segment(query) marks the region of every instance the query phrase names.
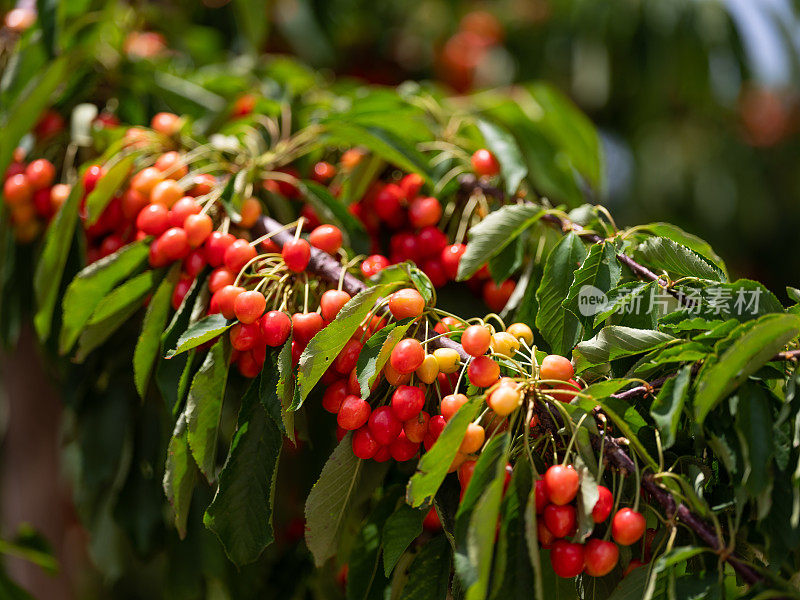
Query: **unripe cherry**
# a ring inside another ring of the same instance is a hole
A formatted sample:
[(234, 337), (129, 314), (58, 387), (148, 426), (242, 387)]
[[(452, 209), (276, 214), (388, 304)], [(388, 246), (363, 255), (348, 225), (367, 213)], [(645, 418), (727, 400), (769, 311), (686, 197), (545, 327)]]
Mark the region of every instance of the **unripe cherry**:
[(167, 179), (159, 182), (153, 187), (150, 193), (150, 200), (152, 204), (160, 204), (170, 208), (180, 199), (184, 196), (183, 188), (174, 180)]
[(491, 340), (490, 347), (493, 353), (510, 358), (512, 358), (520, 348), (520, 342), (512, 335), (506, 332), (497, 332), (491, 336)]
[(479, 451), (483, 445), (485, 440), (485, 429), (481, 426), (475, 423), (470, 423), (467, 428), (465, 435), (459, 448), (459, 452), (466, 454), (474, 453)]
[(164, 175), (160, 170), (154, 167), (148, 167), (138, 172), (131, 179), (130, 188), (143, 195), (149, 199), (152, 191), (156, 185), (164, 180)]
[(467, 396), (459, 393), (460, 394), (452, 394), (444, 396), (441, 401), (440, 406), (441, 415), (445, 421), (449, 421), (452, 417), (468, 400)]
[(488, 396), (487, 403), (492, 410), (500, 417), (504, 417), (510, 414), (516, 410), (520, 404), (522, 399), (522, 394), (518, 389), (509, 385), (500, 385)]
[(169, 151), (159, 156), (154, 165), (154, 167), (163, 173), (165, 178), (176, 180), (180, 179), (188, 174), (188, 168), (180, 154), (175, 151)]
[(415, 375), (424, 383), (430, 385), (436, 380), (439, 372), (439, 367), (438, 362), (435, 356), (431, 354), (427, 354), (424, 359), (422, 364), (415, 370)]
[(196, 248), (200, 247), (208, 239), (212, 232), (213, 228), (213, 220), (206, 214), (191, 214), (185, 218), (183, 227), (187, 233), (188, 241), (191, 247)]
[(433, 354), (436, 359), (438, 368), (441, 373), (448, 374), (456, 373), (459, 369), (460, 365), (460, 354), (453, 348), (437, 348)]
[(507, 328), (507, 332), (519, 340), (523, 340), (528, 346), (532, 346), (534, 337), (531, 328), (527, 325), (523, 323), (513, 323)]

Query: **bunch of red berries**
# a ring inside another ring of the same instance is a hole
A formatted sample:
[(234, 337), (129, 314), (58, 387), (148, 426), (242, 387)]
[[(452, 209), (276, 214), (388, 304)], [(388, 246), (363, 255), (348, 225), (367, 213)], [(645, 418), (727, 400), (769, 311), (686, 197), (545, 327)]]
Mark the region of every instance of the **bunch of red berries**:
[(69, 186), (61, 184), (54, 184), (55, 176), (55, 167), (49, 160), (41, 158), (26, 163), (23, 151), (19, 147), (15, 153), (14, 160), (6, 170), (3, 186), (3, 200), (10, 213), (10, 221), (14, 230), (15, 238), (21, 243), (28, 243), (34, 240), (42, 230), (42, 226), (50, 220), (69, 196), (70, 190)]

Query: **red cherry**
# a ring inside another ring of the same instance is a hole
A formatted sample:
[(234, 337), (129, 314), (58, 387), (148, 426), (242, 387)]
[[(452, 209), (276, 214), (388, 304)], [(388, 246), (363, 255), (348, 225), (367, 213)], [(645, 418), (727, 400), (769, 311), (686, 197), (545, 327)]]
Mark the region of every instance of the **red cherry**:
[(546, 549), (550, 549), (556, 540), (555, 536), (551, 533), (541, 518), (537, 522), (537, 536), (542, 548)]
[(224, 259), (225, 267), (232, 272), (239, 273), (245, 265), (257, 255), (256, 249), (250, 245), (248, 241), (243, 239), (237, 239), (229, 246), (225, 252)]
[(367, 427), (363, 426), (354, 433), (351, 441), (353, 453), (362, 460), (366, 460), (374, 457), (380, 448), (380, 444), (375, 439)]
[(543, 520), (549, 531), (557, 538), (565, 538), (574, 534), (576, 529), (577, 522), (576, 511), (574, 507), (570, 505), (560, 506), (553, 504), (548, 504), (545, 508), (543, 514)]
[(617, 543), (624, 546), (631, 545), (640, 539), (644, 533), (646, 528), (646, 519), (642, 514), (629, 508), (622, 508), (614, 516), (612, 520), (612, 536)]
[(542, 514), (545, 508), (548, 504), (549, 500), (547, 496), (546, 487), (543, 479), (538, 479), (535, 483), (535, 505), (537, 514)]
[(223, 264), (226, 251), (232, 245), (236, 239), (232, 234), (215, 231), (206, 239), (204, 247), (206, 254), (206, 259), (209, 265), (213, 267), (217, 267)]
[(169, 261), (181, 260), (187, 256), (190, 250), (186, 233), (182, 228), (174, 227), (164, 232), (158, 239), (159, 250), (164, 254)]
[(37, 159), (30, 163), (25, 170), (25, 174), (33, 191), (40, 190), (51, 186), (55, 178), (55, 168), (51, 162), (45, 159)]
[(292, 322), (294, 334), (294, 339), (304, 348), (313, 337), (322, 329), (324, 325), (322, 317), (317, 313), (314, 312), (310, 313), (295, 313), (292, 317)]
[(545, 472), (544, 477), (545, 489), (550, 502), (557, 505), (565, 505), (569, 503), (576, 497), (579, 486), (579, 476), (572, 466), (553, 465)]
[(406, 435), (402, 430), (394, 441), (389, 445), (390, 452), (393, 459), (398, 462), (404, 462), (412, 459), (418, 453), (420, 444), (408, 440)]
[(592, 511), (592, 518), (595, 523), (600, 523), (606, 520), (612, 511), (613, 505), (613, 496), (610, 490), (604, 486), (600, 485), (598, 487), (599, 496)]
[(491, 332), (485, 325), (471, 325), (464, 330), (461, 337), (461, 344), (465, 351), (473, 357), (477, 357), (485, 354), (490, 347), (491, 339)]
[(349, 395), (348, 391), (348, 382), (344, 379), (337, 381), (326, 388), (322, 400), (322, 405), (325, 410), (334, 414), (338, 413), (345, 398)]
[(389, 446), (380, 446), (378, 450), (373, 458), (375, 461), (380, 463), (388, 461), (391, 457), (391, 452)]
[(213, 227), (213, 220), (206, 214), (189, 214), (184, 221), (183, 226), (187, 233), (189, 243), (191, 247), (196, 248), (202, 245), (209, 237), (212, 233)]
[(417, 443), (421, 443), (424, 439), (428, 431), (430, 417), (428, 413), (424, 411), (420, 411), (415, 417), (404, 422), (403, 429), (408, 439), (413, 442)]
[(347, 375), (356, 367), (359, 355), (363, 346), (359, 341), (352, 339), (351, 338), (337, 356), (333, 364), (336, 371), (343, 375)]
[(423, 521), (423, 526), (424, 530), (433, 533), (437, 532), (442, 531), (442, 525), (440, 519), (436, 510), (432, 507), (426, 516)]
[(466, 251), (466, 245), (462, 244), (454, 244), (445, 247), (441, 252), (441, 262), (445, 272), (450, 279), (455, 280), (457, 276), (459, 264), (461, 257)]
[(425, 405), (425, 394), (421, 388), (413, 386), (401, 385), (395, 391), (392, 396), (391, 404), (392, 410), (396, 416), (401, 421), (407, 421), (416, 417)]
[(183, 196), (171, 207), (170, 216), (170, 225), (174, 227), (184, 227), (184, 223), (189, 216), (199, 214), (202, 208), (192, 196)]
[(471, 161), (473, 169), (478, 176), (494, 176), (500, 173), (500, 166), (497, 160), (489, 150), (485, 149), (479, 149), (471, 156)]
[(237, 296), (234, 302), (234, 312), (237, 319), (241, 322), (247, 324), (253, 323), (261, 317), (266, 307), (266, 299), (260, 291), (253, 290), (243, 292)]
[(281, 253), (287, 268), (295, 272), (301, 272), (305, 270), (310, 260), (311, 252), (308, 242), (302, 239), (288, 241), (283, 247)]
[(389, 298), (388, 306), (393, 317), (398, 320), (406, 318), (418, 318), (422, 313), (425, 306), (425, 301), (421, 294), (415, 289), (411, 288), (406, 288), (394, 292)]
[(540, 369), (540, 377), (544, 379), (566, 381), (570, 380), (574, 375), (574, 367), (568, 358), (558, 355), (548, 355), (542, 361)]
[(591, 539), (585, 543), (584, 551), (585, 569), (587, 574), (594, 577), (603, 577), (612, 571), (617, 565), (619, 558), (619, 549), (613, 542), (597, 539)]
[(463, 328), (465, 326), (459, 320), (453, 317), (446, 316), (442, 318), (442, 320), (436, 324), (434, 328), (435, 332), (441, 334)]
[(144, 195), (133, 189), (129, 188), (122, 194), (122, 205), (121, 205), (123, 216), (128, 220), (134, 220), (144, 207), (145, 208), (149, 203), (149, 199)]
[(392, 262), (414, 261), (415, 263), (420, 257), (419, 247), (416, 236), (410, 232), (400, 232), (391, 237), (390, 244), (390, 254)]
[(632, 571), (645, 565), (645, 563), (640, 560), (634, 558), (630, 562), (624, 571), (623, 577), (629, 575)]
[(439, 200), (433, 197), (419, 197), (412, 201), (409, 208), (409, 220), (413, 226), (419, 228), (436, 225), (442, 217), (442, 208)]
[(457, 469), (457, 475), (462, 491), (466, 490), (473, 475), (477, 460), (467, 460)]
[(149, 235), (159, 236), (169, 228), (169, 212), (167, 208), (161, 205), (155, 205), (151, 204), (144, 207), (139, 213), (136, 220), (136, 225), (138, 229)]
[(516, 286), (515, 282), (509, 279), (501, 283), (498, 287), (493, 280), (486, 281), (483, 288), (483, 299), (486, 305), (494, 312), (500, 312), (504, 309)]
[(420, 230), (416, 237), (417, 245), (420, 256), (425, 258), (430, 257), (434, 257), (439, 258), (447, 243), (447, 236), (437, 226), (426, 226)]
[(554, 571), (559, 577), (566, 578), (573, 578), (580, 574), (584, 568), (584, 547), (580, 544), (572, 543), (562, 540), (557, 540), (553, 545), (550, 554), (551, 563)]
[(424, 179), (417, 173), (410, 173), (403, 177), (398, 184), (403, 192), (406, 199), (410, 200), (417, 197), (424, 184)]
[[(117, 234), (111, 234), (104, 239), (100, 247), (100, 252), (103, 257), (111, 255), (121, 248), (124, 244), (122, 238)], [(175, 293), (177, 293), (183, 281), (183, 278), (176, 286)], [(184, 286), (186, 291), (188, 291), (188, 286)], [(191, 285), (191, 281), (189, 281), (189, 285)]]
[(261, 370), (263, 364), (258, 362), (255, 358), (253, 351), (247, 351), (240, 354), (237, 361), (237, 365), (240, 373), (243, 376), (250, 379), (257, 377)]
[(320, 307), (323, 320), (330, 322), (334, 320), (341, 309), (351, 298), (349, 294), (341, 290), (327, 290), (320, 299)]
[(311, 245), (332, 255), (339, 251), (342, 245), (342, 233), (340, 229), (332, 225), (325, 224), (317, 227), (309, 234), (309, 241)]
[(421, 266), (422, 271), (427, 275), (434, 287), (440, 288), (447, 284), (448, 280), (440, 261), (438, 258), (432, 258), (424, 261), (424, 262)]
[(397, 343), (390, 354), (390, 364), (398, 373), (403, 374), (413, 373), (422, 363), (425, 356), (425, 352), (420, 342), (415, 339), (410, 338), (406, 338)]
[(226, 285), (215, 293), (212, 297), (211, 302), (215, 304), (219, 309), (220, 313), (227, 319), (233, 319), (235, 316), (234, 304), (237, 297), (245, 291), (241, 286)]
[(368, 257), (361, 263), (361, 272), (365, 278), (369, 278), (373, 276), (390, 265), (389, 259), (384, 256), (376, 254)]
[(324, 161), (315, 163), (311, 177), (313, 180), (326, 185), (336, 174), (336, 168), (331, 164)]
[[(158, 243), (158, 238), (150, 244), (148, 259), (149, 265), (153, 268), (159, 268), (168, 264), (169, 260), (160, 249)], [(89, 263), (94, 262), (90, 260)]]
[(99, 165), (92, 165), (85, 171), (82, 179), (85, 192), (87, 195), (93, 191), (99, 181), (105, 174), (105, 169)]
[(242, 323), (238, 323), (233, 325), (229, 331), (230, 342), (234, 349), (244, 352), (253, 349), (261, 339), (261, 334), (260, 327), (255, 323), (246, 324)]
[(33, 194), (33, 204), (38, 215), (45, 219), (49, 219), (53, 212), (53, 208), (51, 200), (51, 188), (46, 188), (35, 191)]
[(395, 415), (391, 408), (387, 406), (384, 406), (373, 410), (369, 418), (369, 428), (375, 439), (382, 445), (388, 445), (396, 439), (402, 430), (402, 423)]
[(375, 197), (374, 207), (375, 211), (381, 220), (385, 222), (389, 227), (396, 229), (402, 227), (406, 219), (405, 211), (402, 205), (402, 201), (405, 196), (404, 192), (398, 185), (392, 184), (387, 184)]
[[(209, 283), (208, 281), (209, 290), (212, 294), (227, 285), (233, 285), (236, 275), (223, 267), (218, 267), (212, 271), (209, 277)], [(205, 264), (207, 254), (202, 249), (194, 251), (202, 256)]]
[(468, 367), (467, 373), (469, 381), (474, 385), (478, 387), (488, 387), (494, 384), (500, 378), (500, 368), (498, 364), (490, 358), (486, 356), (478, 356), (471, 361)]
[(440, 404), (441, 415), (445, 421), (449, 421), (452, 417), (468, 400), (467, 396), (463, 394), (451, 394), (443, 397)]
[(433, 446), (444, 429), (446, 425), (446, 422), (442, 415), (436, 415), (431, 417), (428, 425), (428, 429), (423, 441), (425, 449), (428, 450)]
[(207, 174), (200, 174), (195, 176), (192, 182), (192, 186), (189, 191), (189, 194), (194, 197), (197, 197), (205, 195), (211, 192), (216, 184), (216, 180), (213, 175)]
[(260, 319), (261, 327), (264, 339), (267, 345), (273, 347), (282, 346), (287, 340), (292, 328), (292, 319), (285, 313), (278, 311), (269, 311)]
[(347, 430), (356, 430), (366, 424), (370, 416), (371, 409), (368, 403), (359, 397), (354, 395), (348, 395), (344, 400), (337, 416), (337, 421), (338, 425)]
[(183, 261), (183, 269), (186, 275), (193, 279), (202, 271), (206, 264), (205, 259), (205, 254), (200, 250), (192, 250)]

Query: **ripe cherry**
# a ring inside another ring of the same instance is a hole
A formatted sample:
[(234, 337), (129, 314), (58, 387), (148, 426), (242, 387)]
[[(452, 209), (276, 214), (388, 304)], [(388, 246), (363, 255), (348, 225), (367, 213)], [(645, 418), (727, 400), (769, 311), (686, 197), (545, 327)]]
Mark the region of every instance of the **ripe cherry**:
[(537, 514), (542, 514), (549, 502), (549, 500), (547, 496), (546, 487), (543, 479), (539, 479), (535, 481), (535, 505)]
[(178, 202), (184, 195), (183, 188), (174, 180), (168, 179), (159, 182), (153, 187), (150, 193), (150, 201), (154, 204), (160, 204), (170, 208)]
[(434, 507), (431, 508), (423, 521), (423, 526), (424, 530), (432, 533), (436, 533), (442, 531), (442, 525), (439, 517)]
[(234, 349), (244, 352), (250, 350), (256, 346), (261, 337), (261, 333), (259, 325), (255, 323), (246, 324), (242, 323), (238, 323), (233, 325), (229, 331), (230, 342)]
[(233, 319), (235, 316), (234, 304), (237, 297), (245, 291), (241, 286), (226, 285), (215, 293), (212, 297), (212, 303), (215, 303), (222, 315), (227, 319)]
[(315, 162), (311, 176), (313, 180), (326, 185), (336, 174), (336, 168), (330, 163), (324, 161), (320, 161), (316, 163)]
[(381, 220), (392, 228), (396, 229), (402, 227), (406, 219), (405, 211), (402, 205), (402, 201), (405, 195), (401, 187), (395, 184), (388, 184), (381, 189), (375, 198), (374, 207), (375, 211)]
[(232, 245), (236, 239), (232, 234), (215, 231), (206, 239), (204, 247), (208, 264), (213, 267), (217, 267), (223, 264), (226, 251)]
[(550, 502), (556, 505), (565, 505), (569, 503), (576, 497), (579, 486), (579, 476), (572, 466), (554, 465), (547, 469), (544, 475), (545, 488)]
[(132, 220), (136, 218), (141, 210), (149, 204), (149, 198), (137, 191), (131, 188), (125, 190), (122, 196), (122, 202), (121, 206), (123, 215), (127, 220)]
[(645, 563), (640, 560), (634, 558), (630, 562), (624, 571), (623, 577), (629, 575), (632, 571), (645, 565)]
[(560, 577), (565, 578), (573, 578), (580, 574), (584, 568), (584, 547), (580, 544), (572, 543), (562, 540), (556, 540), (549, 554), (554, 572)]
[(336, 253), (341, 248), (343, 239), (342, 233), (340, 229), (332, 225), (325, 224), (317, 227), (309, 234), (309, 241), (311, 245), (332, 255)]
[(600, 523), (605, 521), (610, 514), (613, 508), (613, 496), (610, 490), (604, 486), (599, 485), (598, 488), (599, 497), (592, 510), (592, 518), (595, 523)]
[(613, 542), (597, 539), (591, 539), (585, 543), (584, 551), (585, 569), (587, 574), (594, 577), (603, 577), (612, 571), (617, 565), (619, 558), (619, 549)]
[(361, 350), (364, 346), (357, 340), (349, 339), (334, 361), (333, 365), (336, 371), (343, 375), (347, 375), (356, 367)]
[(573, 379), (568, 380), (570, 381), (564, 383), (553, 385), (551, 389), (547, 393), (557, 400), (569, 403), (581, 389), (581, 385)]
[(212, 233), (213, 227), (213, 220), (206, 214), (189, 214), (184, 221), (183, 226), (187, 233), (187, 238), (191, 247), (197, 248), (203, 244), (209, 237)]
[(189, 194), (194, 197), (204, 196), (212, 191), (216, 183), (214, 176), (209, 174), (199, 174), (194, 177), (192, 181), (192, 186), (189, 191)]
[(543, 514), (543, 520), (549, 531), (557, 538), (565, 538), (574, 534), (577, 524), (576, 509), (570, 505), (559, 506), (554, 504), (548, 504), (545, 508)]
[(154, 167), (148, 167), (138, 172), (131, 178), (130, 187), (135, 191), (143, 195), (149, 199), (152, 191), (156, 185), (164, 180), (164, 175), (160, 170)]
[(365, 278), (370, 278), (390, 265), (390, 261), (383, 255), (376, 254), (368, 257), (361, 263), (361, 272)]
[(93, 165), (88, 167), (83, 176), (83, 184), (85, 193), (88, 194), (92, 192), (101, 178), (105, 175), (106, 171), (101, 165)]
[[(218, 267), (211, 272), (208, 283), (209, 290), (212, 294), (214, 293), (226, 285), (231, 285), (234, 283), (236, 275), (229, 271), (223, 267)], [(198, 253), (202, 253), (204, 264), (206, 259), (206, 253), (201, 250), (197, 250)]]
[(348, 395), (348, 384), (346, 380), (339, 380), (326, 388), (322, 400), (322, 405), (325, 410), (334, 414), (338, 413), (344, 400)]
[(486, 326), (480, 325), (471, 325), (464, 330), (461, 337), (461, 344), (465, 351), (472, 356), (477, 357), (486, 353), (490, 346), (491, 342), (491, 332)]
[(174, 227), (185, 227), (185, 220), (191, 215), (196, 215), (200, 213), (202, 208), (192, 196), (183, 196), (173, 205), (170, 211), (170, 225)]
[(434, 257), (440, 259), (443, 250), (447, 244), (447, 236), (438, 227), (432, 226), (428, 226), (422, 228), (416, 236), (417, 246), (419, 253), (422, 257)]
[(401, 431), (394, 441), (390, 444), (389, 448), (392, 458), (398, 462), (404, 462), (410, 460), (416, 456), (419, 450), (420, 443), (416, 442), (413, 442), (408, 439), (405, 433)]
[(420, 197), (412, 201), (409, 207), (409, 220), (414, 227), (419, 228), (436, 225), (442, 217), (442, 208), (440, 202), (435, 197)]
[(430, 417), (428, 413), (424, 411), (420, 411), (415, 417), (404, 422), (403, 429), (408, 439), (413, 442), (420, 443), (424, 440), (428, 430), (428, 426), (430, 421)]
[(262, 213), (262, 206), (258, 199), (250, 197), (244, 200), (240, 208), (240, 220), (238, 225), (243, 229), (250, 229), (255, 225)]
[(400, 421), (407, 421), (416, 417), (425, 405), (425, 394), (421, 388), (414, 386), (400, 385), (392, 395), (391, 404), (392, 411)]
[(186, 233), (182, 228), (174, 227), (164, 232), (158, 239), (159, 249), (169, 261), (173, 261), (182, 259), (186, 257), (190, 250)]
[(243, 239), (237, 239), (225, 250), (224, 261), (225, 267), (232, 272), (239, 273), (245, 265), (257, 256), (256, 249), (250, 245), (248, 241)]
[(241, 322), (247, 324), (253, 323), (261, 317), (266, 308), (266, 299), (260, 291), (253, 290), (243, 292), (237, 296), (234, 302), (234, 312), (237, 319)]
[(151, 121), (151, 128), (167, 136), (172, 136), (180, 129), (181, 123), (181, 118), (176, 114), (165, 112), (155, 114)]
[(384, 406), (373, 410), (369, 418), (369, 428), (374, 438), (382, 445), (388, 445), (396, 439), (402, 430), (402, 422), (395, 414), (389, 406)]
[(188, 174), (188, 168), (180, 154), (175, 151), (170, 151), (160, 155), (153, 166), (163, 173), (165, 178), (176, 180), (180, 179)]
[(362, 460), (366, 460), (374, 457), (380, 448), (380, 446), (366, 426), (363, 426), (354, 433), (351, 441), (353, 453)]
[(449, 279), (455, 280), (457, 276), (461, 256), (466, 252), (466, 246), (463, 244), (454, 244), (445, 247), (440, 254), (441, 263), (445, 272)]
[(428, 450), (433, 446), (440, 436), (446, 425), (446, 422), (442, 415), (436, 415), (431, 417), (428, 424), (428, 429), (423, 441), (425, 449)]
[(51, 188), (44, 188), (33, 193), (33, 204), (37, 214), (43, 218), (48, 219), (53, 213), (51, 199)]
[(457, 474), (462, 491), (466, 490), (473, 475), (477, 460), (468, 460), (459, 467)]
[(550, 549), (556, 540), (555, 536), (551, 533), (547, 527), (542, 519), (537, 520), (537, 536), (540, 543), (543, 549)]
[[(116, 234), (111, 234), (104, 239), (100, 247), (100, 252), (103, 257), (111, 255), (120, 249), (124, 244), (122, 238)], [(176, 285), (173, 295), (173, 305), (176, 297), (180, 296), (181, 302), (183, 297), (190, 287), (192, 282), (186, 278), (182, 278)], [(180, 300), (176, 303), (180, 306)]]
[(402, 178), (398, 184), (407, 199), (410, 200), (418, 196), (421, 189), (424, 184), (424, 179), (417, 173), (409, 173)]
[(422, 271), (427, 275), (434, 287), (439, 288), (445, 286), (448, 280), (440, 261), (438, 258), (428, 258), (421, 265)]
[(384, 365), (383, 373), (388, 383), (393, 386), (397, 386), (406, 384), (410, 381), (411, 373), (400, 373), (392, 367), (390, 360)]
[(388, 306), (390, 311), (395, 319), (414, 318), (419, 317), (423, 312), (425, 305), (425, 301), (421, 294), (415, 289), (411, 288), (404, 288), (393, 293), (389, 298)]
[(308, 242), (302, 239), (294, 239), (286, 242), (283, 247), (281, 253), (286, 265), (291, 271), (298, 272), (304, 271), (308, 265), (311, 255), (311, 251)]
[[(183, 261), (183, 270), (186, 275), (193, 279), (202, 271), (206, 264), (204, 253), (200, 250), (192, 250)], [(232, 283), (232, 281), (226, 281), (225, 284)]]
[(413, 373), (424, 361), (425, 352), (421, 344), (417, 339), (407, 338), (398, 342), (392, 350), (390, 357), (390, 364), (398, 373), (403, 374)]
[(458, 330), (464, 328), (464, 324), (456, 318), (447, 316), (442, 318), (442, 320), (436, 324), (434, 328), (435, 332), (440, 334)]
[(631, 545), (640, 539), (644, 533), (646, 528), (646, 520), (644, 515), (629, 508), (622, 508), (614, 516), (612, 520), (612, 536), (617, 543), (624, 546)]
[(467, 370), (467, 374), (470, 382), (477, 387), (488, 387), (494, 384), (500, 378), (500, 366), (494, 361), (488, 357), (484, 356), (478, 356), (471, 361)]
[(540, 369), (540, 378), (545, 379), (567, 381), (573, 377), (574, 373), (574, 368), (569, 359), (559, 355), (548, 355), (542, 361)]
[(327, 290), (320, 299), (320, 307), (323, 320), (330, 322), (334, 320), (341, 309), (352, 297), (347, 292), (340, 290)]
[(324, 327), (322, 316), (315, 312), (311, 313), (295, 313), (292, 317), (292, 323), (295, 341), (304, 348), (313, 337)]
[(337, 416), (337, 421), (338, 425), (347, 430), (356, 430), (366, 424), (370, 416), (371, 409), (368, 403), (359, 397), (354, 395), (349, 395), (344, 399)]
[(443, 417), (445, 421), (449, 421), (452, 417), (468, 400), (467, 396), (463, 394), (451, 394), (442, 398), (440, 405), (441, 416)]
[(504, 309), (516, 286), (516, 283), (510, 279), (501, 283), (499, 286), (492, 280), (487, 281), (484, 285), (482, 293), (485, 304), (494, 312), (500, 312)]
[(49, 160), (43, 159), (37, 159), (28, 164), (25, 170), (25, 174), (33, 191), (40, 190), (51, 186), (55, 178), (55, 168)]
[[(149, 265), (153, 268), (159, 268), (167, 265), (170, 261), (160, 250), (158, 243), (158, 238), (150, 244), (148, 259)], [(89, 262), (94, 262), (90, 260)]]
[(500, 166), (494, 155), (488, 149), (479, 149), (471, 156), (471, 161), (473, 169), (478, 176), (496, 176), (500, 171)]
[(267, 345), (273, 347), (282, 346), (287, 340), (292, 328), (292, 319), (285, 313), (278, 311), (268, 311), (261, 319), (260, 323), (264, 339)]
[(17, 174), (8, 178), (4, 183), (3, 192), (4, 202), (10, 206), (15, 206), (30, 202), (33, 192), (27, 177), (23, 174)]
[(470, 423), (467, 428), (465, 435), (459, 448), (459, 451), (465, 454), (471, 454), (479, 451), (483, 445), (485, 440), (485, 429), (481, 426), (475, 423)]

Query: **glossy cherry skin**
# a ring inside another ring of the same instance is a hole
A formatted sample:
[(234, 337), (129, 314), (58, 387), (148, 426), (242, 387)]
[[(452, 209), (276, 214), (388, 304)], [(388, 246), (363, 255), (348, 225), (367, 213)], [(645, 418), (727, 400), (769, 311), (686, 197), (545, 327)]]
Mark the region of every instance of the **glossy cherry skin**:
[(576, 497), (579, 486), (579, 475), (571, 466), (557, 465), (553, 465), (545, 472), (544, 477), (545, 488), (550, 502), (557, 505), (565, 505), (569, 503)]
[(591, 539), (586, 542), (584, 549), (584, 553), (585, 569), (587, 574), (594, 577), (601, 577), (606, 575), (612, 571), (617, 564), (619, 559), (619, 549), (613, 542), (597, 539)]
[(564, 540), (556, 540), (549, 554), (554, 572), (560, 577), (565, 578), (573, 578), (580, 574), (584, 569), (584, 549), (581, 544), (571, 543)]

